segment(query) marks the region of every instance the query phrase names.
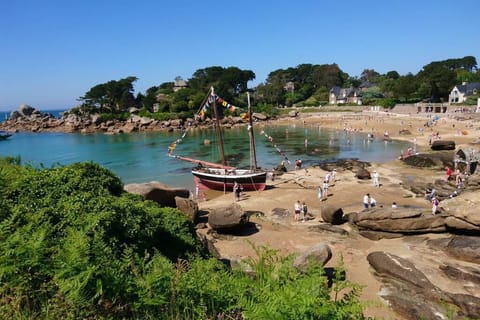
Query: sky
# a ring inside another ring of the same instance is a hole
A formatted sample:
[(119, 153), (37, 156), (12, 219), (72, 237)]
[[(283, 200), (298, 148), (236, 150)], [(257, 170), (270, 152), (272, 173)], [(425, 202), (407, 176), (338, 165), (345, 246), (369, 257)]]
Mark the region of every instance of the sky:
[(196, 70), (213, 66), (234, 67), (255, 72), (256, 79), (249, 83), (250, 88), (264, 82), (270, 72), (304, 64), (336, 64), (351, 76), (359, 76), (364, 69), (373, 69), (382, 74), (394, 70), (402, 75), (419, 72), (423, 66), (434, 61), (473, 56), (480, 60), (480, 21), (478, 0), (365, 0), (361, 1), (299, 0), (295, 1), (275, 0), (176, 0), (172, 1), (150, 0), (0, 0), (0, 111), (12, 111), (22, 104), (28, 104), (40, 110), (69, 109), (81, 103), (77, 100), (95, 85), (132, 76), (139, 78), (134, 84), (136, 94), (163, 83), (173, 81), (177, 75), (188, 81)]

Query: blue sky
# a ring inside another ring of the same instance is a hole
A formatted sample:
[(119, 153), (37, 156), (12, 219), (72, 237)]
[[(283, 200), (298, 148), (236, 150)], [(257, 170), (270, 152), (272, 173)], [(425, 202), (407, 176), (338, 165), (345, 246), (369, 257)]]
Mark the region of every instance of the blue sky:
[(359, 76), (364, 69), (374, 69), (381, 74), (395, 69), (401, 74), (416, 73), (429, 62), (470, 55), (480, 59), (480, 54), (478, 0), (397, 0), (331, 1), (309, 0), (288, 1), (280, 0), (245, 0), (241, 1), (215, 0), (136, 1), (118, 0), (1, 0), (0, 6), (0, 110), (12, 110), (25, 103), (40, 109), (68, 109), (78, 104), (77, 99), (97, 84), (130, 76), (139, 77), (134, 87), (137, 93), (164, 82), (172, 81), (177, 75), (187, 80), (198, 69), (214, 66), (233, 66), (254, 71), (256, 79), (250, 86), (263, 82), (271, 71), (296, 66), (303, 63), (320, 64), (337, 63), (342, 70), (352, 76)]

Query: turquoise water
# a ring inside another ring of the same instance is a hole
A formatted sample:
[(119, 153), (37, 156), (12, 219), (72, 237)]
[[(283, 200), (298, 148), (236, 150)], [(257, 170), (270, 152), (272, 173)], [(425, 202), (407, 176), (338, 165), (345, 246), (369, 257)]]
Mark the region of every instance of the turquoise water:
[[(0, 141), (0, 156), (20, 156), (23, 163), (46, 167), (68, 164), (81, 161), (92, 161), (108, 168), (118, 175), (124, 183), (139, 183), (157, 180), (171, 186), (193, 188), (193, 183), (190, 170), (194, 165), (167, 156), (167, 147), (180, 136), (179, 132), (151, 132), (114, 135), (94, 134), (90, 135), (55, 133), (17, 133), (5, 141)], [(396, 141), (386, 142), (380, 139), (367, 143), (366, 134), (329, 130), (313, 126), (270, 126), (255, 129), (258, 163), (262, 168), (271, 169), (279, 164), (284, 158), (278, 151), (284, 152), (286, 157), (293, 163), (298, 158), (302, 159), (303, 164), (308, 167), (323, 161), (344, 158), (356, 158), (366, 161), (384, 162), (392, 160), (400, 154), (400, 150), (406, 150), (408, 146), (405, 142)], [(219, 160), (215, 140), (209, 145), (204, 145), (204, 139), (212, 139), (210, 130), (189, 131), (181, 143), (177, 147), (174, 154), (210, 161)], [(249, 166), (249, 146), (246, 127), (239, 127), (225, 130), (226, 150), (230, 163), (239, 167)], [(270, 143), (268, 138), (259, 134), (261, 129), (268, 135), (274, 140)]]

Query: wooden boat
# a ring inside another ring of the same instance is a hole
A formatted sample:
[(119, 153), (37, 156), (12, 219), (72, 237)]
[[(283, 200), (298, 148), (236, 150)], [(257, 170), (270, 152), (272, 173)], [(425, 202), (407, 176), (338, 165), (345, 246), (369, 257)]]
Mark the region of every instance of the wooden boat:
[(248, 96), (248, 111), (247, 115), (249, 119), (248, 131), (250, 144), (250, 167), (245, 169), (233, 167), (227, 164), (224, 148), (224, 144), (221, 126), (219, 119), (219, 113), (217, 110), (217, 97), (212, 86), (209, 94), (215, 120), (215, 127), (221, 159), (221, 163), (219, 164), (181, 156), (174, 156), (175, 158), (193, 163), (197, 163), (196, 167), (191, 170), (194, 177), (194, 182), (201, 187), (213, 190), (232, 191), (235, 182), (239, 183), (242, 187), (244, 191), (260, 191), (266, 188), (267, 171), (258, 167), (256, 157), (256, 153), (249, 94)]

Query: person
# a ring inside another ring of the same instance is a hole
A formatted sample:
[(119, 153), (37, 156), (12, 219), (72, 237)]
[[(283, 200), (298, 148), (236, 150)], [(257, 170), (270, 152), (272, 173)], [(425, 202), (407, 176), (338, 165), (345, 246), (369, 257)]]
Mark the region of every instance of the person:
[(294, 217), (295, 221), (299, 220), (301, 211), (301, 205), (299, 200), (297, 200), (294, 205), (294, 214), (295, 212)]
[(330, 176), (332, 181), (335, 182), (336, 180), (336, 172), (337, 174), (335, 167), (332, 171)]
[(302, 164), (302, 163), (301, 159), (297, 159), (296, 161), (295, 159), (295, 167), (296, 169), (300, 169)]
[(435, 196), (432, 200), (432, 214), (435, 215), (437, 211), (439, 203), (439, 201)]
[(302, 204), (301, 210), (302, 212), (302, 222), (305, 222), (307, 213), (308, 211), (307, 204), (306, 206), (305, 200)]
[(317, 191), (317, 196), (319, 200), (322, 200), (323, 198), (322, 186), (318, 186)]
[(397, 202), (392, 202), (392, 208), (394, 208), (394, 209), (398, 207), (396, 203)]
[(376, 207), (376, 200), (372, 197), (370, 197), (370, 206), (371, 208)]
[(373, 183), (374, 187), (380, 187), (379, 182), (379, 175), (377, 171), (375, 170), (373, 174)]
[(328, 189), (329, 187), (328, 180), (325, 180), (323, 184), (323, 198), (326, 199), (327, 199), (328, 195)]
[(452, 173), (452, 169), (448, 166), (445, 167), (446, 173), (446, 179), (447, 181), (450, 180)]
[(331, 179), (331, 173), (329, 172), (327, 172), (325, 176), (325, 182), (326, 180), (328, 184), (329, 183)]
[(427, 188), (427, 194), (426, 196), (427, 200), (431, 201), (436, 197), (437, 193), (435, 189), (436, 188), (433, 188), (429, 191)]
[(233, 189), (235, 196), (236, 201), (240, 201), (241, 193), (242, 189), (243, 189), (241, 185), (242, 184), (239, 184), (236, 180), (234, 183)]
[(369, 208), (370, 202), (370, 194), (368, 193), (364, 195), (363, 200), (364, 208), (367, 209)]

